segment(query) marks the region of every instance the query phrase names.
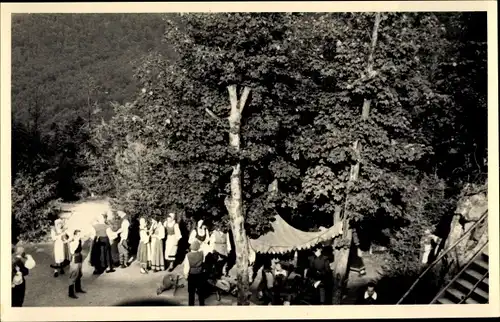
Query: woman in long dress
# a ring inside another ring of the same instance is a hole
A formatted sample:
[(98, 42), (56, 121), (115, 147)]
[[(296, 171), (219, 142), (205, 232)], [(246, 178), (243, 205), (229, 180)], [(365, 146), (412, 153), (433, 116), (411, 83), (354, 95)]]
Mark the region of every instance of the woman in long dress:
[(116, 214), (112, 213), (112, 214), (108, 216), (108, 220), (109, 226), (107, 230), (107, 235), (110, 241), (110, 245), (111, 257), (114, 268), (120, 266), (120, 260), (119, 249), (118, 245), (120, 241), (119, 234), (120, 224), (120, 220), (118, 219)]
[(169, 264), (169, 269), (168, 267), (169, 273), (173, 271), (177, 253), (179, 240), (182, 238), (181, 232), (178, 224), (175, 219), (175, 213), (170, 213), (167, 218), (164, 224), (166, 231), (165, 255), (165, 259)]
[(65, 262), (69, 259), (69, 255), (67, 251), (67, 247), (63, 239), (67, 236), (63, 223), (62, 219), (58, 219), (54, 221), (54, 225), (51, 230), (51, 238), (54, 243), (53, 249), (54, 259), (54, 265), (51, 265), (52, 268), (54, 268), (54, 277), (58, 277), (60, 274), (64, 274), (64, 270), (63, 267)]
[(108, 268), (107, 273), (114, 272), (113, 265), (111, 257), (110, 242), (107, 233), (108, 226), (105, 224), (105, 220), (104, 215), (100, 215), (96, 218), (96, 222), (93, 226), (93, 243), (91, 251), (91, 257), (90, 264), (95, 268), (94, 274), (101, 274)]
[(148, 271), (151, 265), (151, 237), (147, 227), (146, 219), (141, 217), (139, 221), (139, 230), (140, 240), (137, 252), (137, 258), (140, 264), (141, 269), (140, 270), (141, 273), (144, 274), (148, 273)]
[(151, 262), (152, 271), (156, 272), (165, 270), (164, 257), (163, 244), (163, 240), (165, 237), (165, 229), (163, 225), (158, 223), (157, 219), (152, 219), (151, 232), (152, 230), (151, 239), (151, 251), (152, 255)]
[(198, 241), (200, 245), (200, 250), (203, 252), (204, 256), (209, 253), (211, 252), (211, 248), (209, 244), (210, 240), (210, 235), (207, 228), (204, 224), (204, 220), (199, 220), (196, 226), (191, 233), (188, 241), (190, 245), (193, 244), (194, 241)]

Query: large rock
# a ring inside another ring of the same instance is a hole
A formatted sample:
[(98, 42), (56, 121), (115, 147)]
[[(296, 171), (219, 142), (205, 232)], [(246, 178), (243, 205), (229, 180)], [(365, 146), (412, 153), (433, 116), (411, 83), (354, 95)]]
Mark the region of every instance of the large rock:
[(460, 222), (460, 215), (455, 215), (452, 220), (450, 230), (450, 232), (446, 241), (445, 249), (447, 249), (453, 245), (462, 235), (464, 231), (464, 230)]
[[(449, 235), (446, 242), (446, 249), (455, 244), (463, 235), (467, 231), (480, 219), (482, 215), (486, 213), (488, 209), (487, 194), (485, 191), (485, 186), (474, 186), (470, 185), (463, 190), (469, 193), (458, 201), (456, 210), (451, 225)], [(483, 243), (487, 238), (487, 221), (480, 224), (473, 230), (467, 233), (467, 237), (458, 244), (452, 252), (459, 265), (465, 264), (475, 252)], [(472, 190), (478, 191), (475, 193), (471, 194)]]
[(467, 222), (474, 221), (478, 221), (483, 214), (488, 210), (488, 206), (487, 195), (485, 192), (481, 192), (470, 196), (466, 196), (462, 198), (458, 201), (457, 206), (455, 213), (461, 215), (463, 219)]

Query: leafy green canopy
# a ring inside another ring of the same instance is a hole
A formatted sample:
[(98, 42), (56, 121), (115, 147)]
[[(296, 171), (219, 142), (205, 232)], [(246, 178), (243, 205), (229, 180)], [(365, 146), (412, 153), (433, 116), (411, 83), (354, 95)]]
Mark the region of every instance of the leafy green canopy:
[[(306, 229), (331, 224), (335, 206), (343, 206), (347, 193), (351, 196), (347, 211), (351, 219), (361, 222), (376, 220), (380, 227), (396, 228), (414, 223), (419, 227), (431, 224), (444, 210), (438, 207), (434, 218), (428, 211), (443, 199), (440, 178), (430, 174), (440, 165), (433, 152), (438, 133), (431, 118), (453, 108), (453, 93), (443, 85), (458, 60), (457, 38), (450, 39), (445, 24), (455, 16), (423, 13), (384, 13), (373, 60), (374, 73), (365, 74), (373, 20), (373, 14), (329, 13), (306, 14), (267, 13), (220, 13), (165, 16), (165, 42), (175, 50), (177, 58), (173, 61), (160, 51), (150, 54), (138, 69), (137, 76), (143, 87), (134, 104), (116, 106), (116, 115), (97, 129), (94, 139), (106, 168), (99, 173), (114, 185), (116, 201), (134, 215), (165, 216), (167, 211), (178, 211), (188, 217), (205, 218), (217, 225), (227, 225), (227, 216), (223, 201), (229, 190), (230, 163), (237, 158), (244, 167), (243, 187), (247, 228), (252, 237), (267, 229), (269, 217), (278, 212)], [(226, 85), (251, 86), (251, 97), (242, 115), (242, 153), (234, 156), (228, 149), (227, 120), (229, 103)], [(350, 166), (357, 161), (351, 144), (357, 140), (362, 144), (360, 179), (347, 191)], [(364, 98), (373, 100), (368, 121), (361, 121), (361, 106)], [(268, 193), (269, 184), (278, 179), (278, 194)]]

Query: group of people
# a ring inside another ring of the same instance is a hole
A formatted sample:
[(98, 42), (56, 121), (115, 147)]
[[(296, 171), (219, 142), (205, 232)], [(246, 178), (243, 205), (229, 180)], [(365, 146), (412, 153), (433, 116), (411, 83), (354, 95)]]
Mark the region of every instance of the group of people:
[[(65, 226), (63, 220), (59, 219), (55, 221), (54, 226), (51, 230), (51, 236), (54, 243), (54, 262), (51, 266), (54, 270), (54, 277), (65, 274), (64, 267), (69, 264), (70, 269), (69, 274), (69, 280), (68, 295), (72, 298), (77, 298), (76, 293), (86, 293), (82, 288), (81, 282), (82, 274), (82, 264), (83, 260), (82, 251), (82, 242), (79, 229), (69, 231)], [(18, 246), (13, 248), (12, 269), (12, 307), (22, 307), (26, 291), (26, 277), (36, 264), (32, 256), (26, 253), (23, 247)]]
[(98, 215), (94, 223), (93, 228), (90, 234), (93, 241), (90, 256), (90, 263), (94, 268), (94, 275), (102, 274), (105, 270), (108, 273), (114, 272), (116, 267), (126, 268), (130, 265), (129, 256), (130, 248), (129, 241), (130, 221), (124, 211), (110, 212), (105, 214)]
[[(199, 220), (188, 236), (189, 251), (186, 255), (181, 253), (179, 245), (183, 237), (178, 220), (174, 213), (169, 213), (163, 221), (153, 218), (147, 219), (143, 217), (139, 217), (138, 234), (138, 242), (136, 256), (142, 274), (164, 271), (172, 272), (176, 266), (177, 260), (185, 255), (183, 264), (183, 268), (188, 284), (189, 301), (190, 305), (194, 305), (194, 296), (198, 292), (200, 304), (204, 304), (203, 291), (206, 287), (207, 274), (207, 256), (214, 258), (217, 266), (222, 271), (224, 275), (228, 275), (228, 263), (229, 255), (232, 249), (228, 232), (217, 229), (209, 231), (203, 220)], [(100, 215), (96, 218), (91, 235), (93, 242), (90, 257), (90, 263), (94, 268), (94, 274), (110, 273), (115, 271), (116, 267), (127, 268), (131, 262), (130, 254), (131, 246), (129, 238), (131, 231), (131, 224), (126, 213), (119, 211)], [(171, 283), (172, 277), (165, 277), (164, 281)], [(64, 260), (62, 255), (56, 261)], [(254, 252), (250, 257), (255, 258)], [(159, 288), (161, 291), (167, 287)]]
[(51, 236), (53, 243), (53, 250), (54, 262), (51, 266), (54, 270), (53, 276), (57, 278), (59, 276), (65, 274), (64, 268), (69, 264), (70, 268), (69, 277), (68, 296), (74, 299), (78, 298), (76, 294), (79, 293), (87, 293), (82, 288), (81, 282), (83, 257), (82, 252), (83, 248), (80, 229), (70, 230), (65, 224), (63, 219), (56, 219), (51, 230)]
[[(139, 219), (140, 240), (137, 253), (137, 259), (140, 264), (141, 273), (145, 274), (152, 270), (154, 272), (167, 270), (172, 273), (179, 255), (179, 243), (183, 237), (174, 213), (169, 213), (166, 219), (163, 223), (153, 218), (148, 221), (144, 218)], [(203, 220), (199, 220), (189, 235), (188, 242), (190, 246), (197, 244), (204, 260), (207, 254), (216, 252), (225, 263), (224, 270), (227, 268), (227, 259), (232, 248), (228, 232), (224, 232), (220, 230), (209, 231)]]
[[(301, 263), (297, 259), (298, 257), (297, 252), (292, 260), (282, 260), (275, 258), (266, 260), (263, 265), (261, 282), (258, 289), (258, 297), (264, 305), (318, 304), (323, 305), (332, 304), (333, 288), (333, 274), (330, 261), (328, 256), (324, 254), (324, 248), (320, 245), (313, 249), (313, 254)], [(366, 288), (356, 301), (357, 304), (377, 304), (378, 300), (374, 282), (370, 282)]]
[[(258, 286), (258, 294), (263, 303), (269, 305), (282, 305), (297, 304), (298, 294), (309, 291), (315, 294), (314, 304), (329, 304), (330, 293), (333, 289), (331, 265), (328, 257), (324, 255), (322, 247), (317, 247), (304, 265), (298, 265), (296, 252), (293, 260), (285, 261), (276, 258), (263, 261), (261, 280)], [(235, 281), (231, 284), (228, 280), (228, 261), (232, 248), (228, 231), (215, 230), (209, 231), (203, 220), (199, 220), (188, 236), (189, 252), (184, 257), (182, 271), (188, 283), (189, 305), (193, 307), (197, 293), (200, 305), (204, 305), (204, 300), (207, 294), (207, 287), (213, 286), (217, 289), (226, 291), (235, 290)], [(142, 274), (167, 270), (172, 273), (179, 257), (179, 244), (183, 236), (175, 213), (169, 213), (163, 222), (153, 218), (147, 220), (141, 216), (139, 220), (138, 246), (136, 256)], [(126, 213), (122, 211), (114, 211), (97, 216), (90, 234), (92, 240), (90, 263), (94, 268), (94, 274), (110, 273), (115, 271), (116, 267), (127, 268), (133, 260), (130, 258), (131, 244), (129, 239), (131, 224)], [(81, 230), (77, 229), (72, 231), (66, 229), (63, 219), (57, 219), (50, 232), (53, 241), (54, 261), (53, 267), (55, 277), (65, 274), (64, 267), (70, 265), (68, 297), (77, 298), (77, 293), (85, 293), (81, 284), (83, 260)], [(13, 254), (13, 267), (12, 292), (13, 306), (22, 306), (25, 290), (25, 277), (35, 264), (31, 256), (25, 254), (23, 248), (17, 248)], [(362, 304), (375, 304), (377, 297), (373, 284), (369, 286), (359, 301)], [(256, 254), (250, 247), (249, 266), (249, 279), (251, 284), (258, 273), (254, 269)], [(171, 287), (175, 278), (169, 274), (164, 277), (162, 286), (156, 290), (158, 294)]]

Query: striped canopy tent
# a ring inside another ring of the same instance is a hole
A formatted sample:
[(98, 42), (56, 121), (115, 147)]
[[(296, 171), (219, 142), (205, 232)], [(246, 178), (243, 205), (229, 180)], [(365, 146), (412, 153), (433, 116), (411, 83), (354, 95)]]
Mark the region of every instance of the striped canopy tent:
[(307, 232), (296, 229), (286, 222), (281, 216), (277, 215), (272, 223), (272, 230), (256, 239), (250, 239), (250, 246), (256, 253), (267, 254), (282, 254), (299, 250), (309, 249), (320, 243), (333, 239), (342, 234), (342, 221), (329, 228), (318, 232)]

